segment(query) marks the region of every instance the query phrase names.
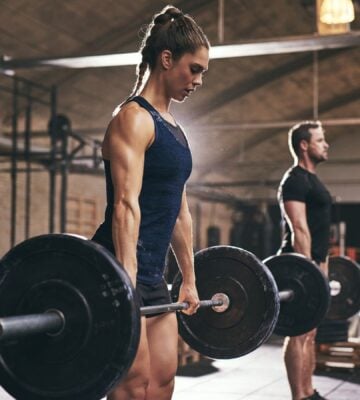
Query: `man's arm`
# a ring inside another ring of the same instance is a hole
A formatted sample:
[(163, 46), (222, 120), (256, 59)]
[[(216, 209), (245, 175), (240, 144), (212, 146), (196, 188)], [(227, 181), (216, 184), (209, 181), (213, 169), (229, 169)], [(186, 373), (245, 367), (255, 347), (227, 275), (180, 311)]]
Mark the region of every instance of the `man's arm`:
[(285, 201), (284, 204), (285, 216), (288, 223), (291, 229), (292, 233), (292, 245), (295, 252), (302, 254), (310, 259), (311, 259), (311, 238), (309, 228), (307, 223), (306, 210), (306, 205), (304, 202), (296, 201)]
[(180, 289), (178, 302), (186, 301), (190, 303), (189, 309), (183, 312), (190, 314), (194, 313), (198, 307), (199, 300), (195, 284), (194, 259), (193, 254), (192, 220), (190, 213), (186, 197), (185, 188), (182, 195), (181, 207), (172, 233), (171, 244), (173, 250), (183, 277), (183, 282)]
[(110, 161), (112, 179), (114, 190), (114, 203), (112, 223), (112, 235), (116, 256), (128, 273), (134, 286), (136, 285), (137, 266), (136, 251), (140, 222), (140, 209), (138, 199), (142, 185), (144, 158), (145, 151), (153, 137), (154, 128), (150, 117), (136, 105), (129, 105), (112, 120), (107, 133), (107, 142), (106, 147)]
[(324, 262), (320, 262), (319, 267), (320, 265), (320, 268), (325, 274), (326, 275), (328, 276), (328, 256), (327, 256), (325, 261)]

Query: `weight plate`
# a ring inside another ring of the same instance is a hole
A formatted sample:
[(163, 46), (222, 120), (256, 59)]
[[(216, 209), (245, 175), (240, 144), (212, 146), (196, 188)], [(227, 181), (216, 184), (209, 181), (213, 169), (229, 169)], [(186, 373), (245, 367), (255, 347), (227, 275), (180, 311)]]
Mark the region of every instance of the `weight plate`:
[(329, 310), (326, 316), (329, 319), (333, 320), (348, 319), (357, 313), (360, 309), (360, 266), (354, 261), (347, 257), (342, 257), (338, 256), (329, 258), (329, 281), (335, 281), (340, 283), (340, 292), (336, 295), (331, 295), (331, 302)]
[[(221, 313), (215, 311), (211, 308), (200, 308), (196, 314), (189, 316), (181, 312), (177, 312), (180, 336), (195, 350), (208, 357), (223, 359), (240, 357), (254, 350), (267, 340), (273, 331), (279, 310), (279, 301), (275, 282), (265, 266), (252, 254), (239, 248), (228, 246), (215, 246), (198, 252), (195, 256), (195, 269), (198, 294), (200, 299), (211, 299), (215, 293), (225, 293), (229, 298), (230, 304), (227, 310)], [(175, 277), (172, 287), (172, 300), (177, 302), (181, 281), (181, 273)]]
[(322, 272), (316, 264), (302, 255), (293, 253), (288, 253), (267, 258), (264, 262), (269, 268), (276, 282), (279, 291), (286, 290), (293, 290), (295, 295), (292, 301), (281, 301), (279, 317), (274, 332), (279, 335), (284, 336), (297, 336), (305, 333), (317, 327), (325, 316), (329, 306), (330, 297), (328, 281)]
[(0, 316), (4, 317), (44, 312), (51, 309), (61, 310), (65, 317), (65, 328), (59, 335), (53, 336), (46, 334), (31, 336), (2, 344), (0, 363), (0, 380), (5, 389), (18, 400), (43, 400), (47, 399), (68, 400), (97, 400), (104, 396), (127, 372), (136, 354), (140, 333), (140, 317), (139, 306), (129, 277), (112, 255), (99, 244), (70, 235), (50, 234), (30, 239), (18, 245), (8, 252), (1, 261), (0, 274)]

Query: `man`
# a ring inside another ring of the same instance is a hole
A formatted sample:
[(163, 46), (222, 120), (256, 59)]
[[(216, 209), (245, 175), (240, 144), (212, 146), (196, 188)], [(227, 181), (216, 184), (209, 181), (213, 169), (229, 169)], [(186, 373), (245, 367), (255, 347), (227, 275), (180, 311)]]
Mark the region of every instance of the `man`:
[[(291, 252), (299, 253), (316, 262), (326, 275), (327, 273), (327, 256), (329, 243), (331, 212), (331, 196), (316, 174), (316, 168), (318, 164), (328, 159), (328, 152), (329, 146), (325, 139), (324, 131), (319, 121), (306, 121), (292, 127), (289, 132), (289, 148), (294, 160), (294, 164), (285, 174), (281, 182), (278, 193), (278, 199), (281, 210), (284, 227), (283, 241), (279, 253)], [(306, 400), (325, 399), (313, 388), (312, 377), (315, 367), (315, 341), (316, 331), (315, 329), (301, 336), (286, 338), (284, 345), (284, 353), (285, 363), (293, 400)]]

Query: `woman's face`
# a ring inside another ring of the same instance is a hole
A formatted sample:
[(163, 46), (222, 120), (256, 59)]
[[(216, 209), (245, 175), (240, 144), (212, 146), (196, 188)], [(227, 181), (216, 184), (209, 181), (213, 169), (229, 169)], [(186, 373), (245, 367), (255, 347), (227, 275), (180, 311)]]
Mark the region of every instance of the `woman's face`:
[(166, 73), (166, 90), (169, 97), (178, 102), (181, 102), (191, 95), (192, 92), (196, 90), (197, 87), (202, 85), (203, 74), (207, 71), (209, 60), (209, 50), (205, 47), (200, 47), (193, 53), (186, 53), (179, 59), (175, 61), (171, 60), (170, 66)]

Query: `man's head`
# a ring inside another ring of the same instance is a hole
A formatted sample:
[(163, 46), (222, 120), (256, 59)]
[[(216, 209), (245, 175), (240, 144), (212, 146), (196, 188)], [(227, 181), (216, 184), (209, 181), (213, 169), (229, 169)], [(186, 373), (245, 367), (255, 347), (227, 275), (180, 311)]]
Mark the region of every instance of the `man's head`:
[(320, 121), (305, 121), (293, 126), (289, 131), (288, 139), (290, 152), (295, 160), (299, 159), (301, 160), (306, 158), (313, 162), (315, 165), (328, 159), (328, 150), (329, 146), (325, 139), (324, 133), (325, 133)]

